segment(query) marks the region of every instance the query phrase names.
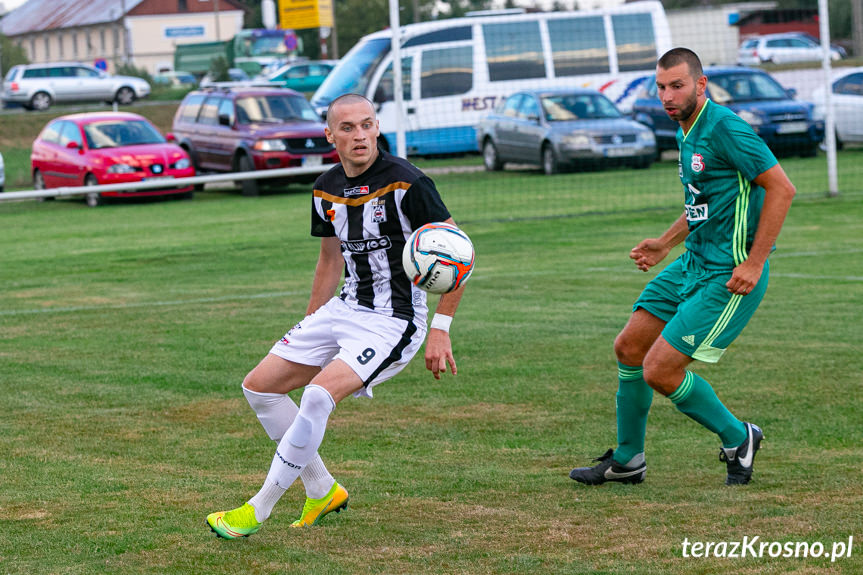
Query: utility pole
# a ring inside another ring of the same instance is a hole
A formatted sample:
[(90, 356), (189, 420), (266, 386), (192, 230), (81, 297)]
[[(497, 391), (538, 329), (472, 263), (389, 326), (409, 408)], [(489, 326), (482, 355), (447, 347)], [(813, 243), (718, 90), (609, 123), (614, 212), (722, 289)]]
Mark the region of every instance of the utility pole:
[(851, 0), (852, 14), (852, 34), (854, 54), (855, 57), (860, 58), (863, 54), (863, 3), (858, 0)]

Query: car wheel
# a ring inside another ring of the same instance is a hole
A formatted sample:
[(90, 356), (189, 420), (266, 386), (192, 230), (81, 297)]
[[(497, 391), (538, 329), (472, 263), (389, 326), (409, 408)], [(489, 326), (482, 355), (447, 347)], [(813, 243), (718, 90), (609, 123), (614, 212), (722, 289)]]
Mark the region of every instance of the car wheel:
[(500, 171), (504, 166), (499, 157), (495, 146), (491, 139), (487, 138), (484, 143), (483, 148), (483, 158), (485, 169), (488, 171)]
[[(197, 154), (190, 148), (185, 144), (180, 146), (187, 153), (194, 168), (196, 177), (202, 175), (197, 159)], [(205, 184), (201, 183), (193, 185), (193, 190), (198, 192), (204, 190)]]
[(799, 155), (804, 158), (808, 158), (817, 156), (818, 144), (813, 144), (801, 150)]
[[(36, 170), (33, 175), (33, 186), (34, 190), (45, 190), (46, 188), (43, 175), (39, 170)], [(40, 197), (38, 201), (51, 201), (55, 199), (55, 197)]]
[(123, 105), (129, 105), (133, 103), (135, 99), (135, 93), (131, 88), (127, 87), (121, 87), (117, 92), (115, 96), (115, 100), (118, 104)]
[[(251, 197), (258, 196), (260, 191), (258, 181), (253, 179), (247, 179), (239, 182), (241, 187), (241, 192), (243, 196)], [(239, 171), (244, 172), (254, 171), (255, 170), (253, 162), (249, 156), (244, 154), (239, 158), (238, 163)]]
[[(100, 193), (96, 192), (86, 194), (86, 200), (87, 206), (92, 208), (97, 207), (103, 204), (103, 199)], [(85, 186), (94, 186), (98, 185), (97, 179), (91, 174), (86, 176), (84, 183)]]
[(29, 109), (38, 111), (42, 111), (47, 110), (51, 106), (52, 102), (52, 98), (48, 93), (44, 92), (38, 92), (31, 97), (29, 105)]
[(547, 175), (552, 175), (560, 172), (560, 166), (553, 148), (549, 143), (542, 147), (542, 164), (543, 172)]
[(649, 168), (653, 162), (655, 156), (649, 156), (647, 157), (641, 158), (637, 160), (633, 163), (633, 168), (641, 170)]
[(844, 148), (844, 144), (840, 138), (839, 135), (838, 130), (835, 135), (836, 150), (841, 150)]

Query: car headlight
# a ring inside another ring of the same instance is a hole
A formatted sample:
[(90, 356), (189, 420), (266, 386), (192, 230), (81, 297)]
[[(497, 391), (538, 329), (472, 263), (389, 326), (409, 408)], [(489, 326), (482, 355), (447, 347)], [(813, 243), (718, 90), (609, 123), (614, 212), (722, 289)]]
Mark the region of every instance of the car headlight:
[(822, 105), (816, 105), (812, 111), (812, 120), (816, 122), (824, 121), (826, 116), (826, 107)]
[(190, 160), (187, 158), (182, 158), (172, 165), (174, 169), (176, 169), (180, 170), (189, 168), (191, 164), (190, 165)]
[(254, 143), (253, 147), (255, 150), (267, 152), (272, 151), (286, 151), (287, 147), (284, 141), (280, 139), (267, 139), (265, 140), (259, 140)]
[(573, 134), (570, 134), (562, 138), (563, 142), (569, 147), (574, 148), (589, 148), (591, 145), (591, 138), (586, 134), (577, 133)]
[(764, 123), (764, 119), (759, 114), (746, 110), (742, 110), (738, 112), (738, 116), (742, 119), (748, 123), (753, 127), (759, 126)]
[(134, 167), (127, 164), (118, 163), (108, 167), (106, 171), (113, 174), (124, 174), (133, 173), (137, 170)]
[(654, 134), (650, 131), (641, 131), (637, 133), (637, 141), (648, 144), (655, 144), (655, 138)]

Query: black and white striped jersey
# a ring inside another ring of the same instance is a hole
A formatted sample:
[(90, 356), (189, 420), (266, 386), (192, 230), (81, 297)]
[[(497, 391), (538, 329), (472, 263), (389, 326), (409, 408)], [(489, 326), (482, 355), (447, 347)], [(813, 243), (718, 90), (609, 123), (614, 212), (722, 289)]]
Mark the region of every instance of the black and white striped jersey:
[(424, 323), (427, 315), (426, 294), (412, 285), (403, 268), (402, 259), (403, 248), (412, 231), (426, 223), (443, 221), (451, 217), (432, 180), (407, 161), (380, 150), (378, 158), (363, 174), (353, 178), (347, 177), (341, 163), (320, 176), (314, 185), (311, 234), (317, 237), (339, 237), (345, 264), (345, 280), (340, 296), (348, 305), (365, 307), (377, 312), (411, 321), (415, 319)]

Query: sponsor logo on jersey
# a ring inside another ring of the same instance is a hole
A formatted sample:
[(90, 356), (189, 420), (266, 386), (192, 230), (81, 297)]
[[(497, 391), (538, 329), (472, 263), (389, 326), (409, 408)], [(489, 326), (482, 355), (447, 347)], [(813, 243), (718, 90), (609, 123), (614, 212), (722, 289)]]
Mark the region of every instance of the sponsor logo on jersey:
[(344, 189), (344, 197), (349, 197), (367, 195), (370, 193), (369, 186), (358, 186), (356, 187)]
[(698, 205), (685, 205), (686, 215), (686, 219), (689, 221), (702, 221), (708, 219), (708, 204), (702, 204)]
[(703, 155), (699, 154), (693, 154), (691, 158), (691, 168), (693, 172), (699, 173), (703, 171), (705, 167)]
[(700, 195), (701, 191), (693, 186), (692, 184), (687, 184), (689, 191), (694, 195)]
[(371, 202), (371, 218), (373, 223), (383, 223), (387, 221), (385, 206), (385, 199), (376, 199)]
[(342, 251), (348, 251), (352, 253), (370, 253), (377, 250), (388, 249), (392, 246), (390, 239), (384, 236), (384, 237), (373, 238), (361, 240), (342, 241), (341, 243)]
[(682, 337), (682, 340), (686, 343), (691, 346), (695, 344), (695, 339), (694, 335), (688, 335)]

